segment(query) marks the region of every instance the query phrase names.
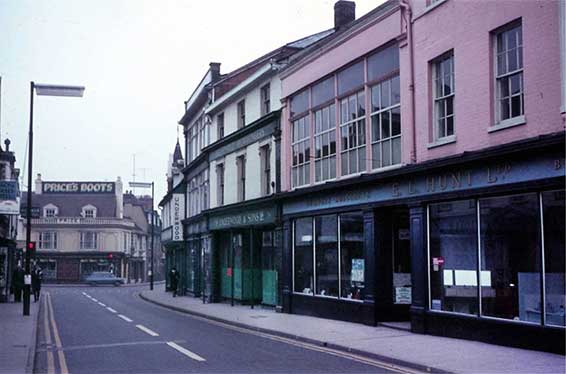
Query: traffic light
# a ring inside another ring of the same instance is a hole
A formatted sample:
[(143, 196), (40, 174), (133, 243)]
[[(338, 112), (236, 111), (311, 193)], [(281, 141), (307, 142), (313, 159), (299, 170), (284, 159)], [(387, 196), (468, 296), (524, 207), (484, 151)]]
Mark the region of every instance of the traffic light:
[(36, 242), (34, 241), (30, 241), (27, 248), (31, 255), (35, 254), (36, 250)]
[(107, 259), (110, 260), (114, 259), (113, 258), (113, 254), (111, 253), (110, 253), (107, 255)]

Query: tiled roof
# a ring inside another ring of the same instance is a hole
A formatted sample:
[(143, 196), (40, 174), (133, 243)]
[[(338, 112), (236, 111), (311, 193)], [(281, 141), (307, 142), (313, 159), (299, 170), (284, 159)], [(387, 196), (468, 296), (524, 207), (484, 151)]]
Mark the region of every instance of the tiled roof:
[[(52, 204), (58, 207), (59, 213), (58, 215), (62, 217), (76, 217), (80, 216), (83, 207), (90, 204), (97, 208), (97, 217), (116, 217), (116, 196), (113, 194), (38, 194), (32, 193), (32, 207), (36, 207), (42, 210), (47, 204)], [(27, 206), (27, 192), (22, 192), (21, 204), (22, 208)]]

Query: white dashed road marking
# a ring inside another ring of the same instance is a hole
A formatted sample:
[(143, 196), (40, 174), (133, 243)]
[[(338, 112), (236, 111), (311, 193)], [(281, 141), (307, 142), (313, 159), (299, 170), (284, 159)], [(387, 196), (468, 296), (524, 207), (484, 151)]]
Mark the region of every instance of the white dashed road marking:
[(128, 322), (132, 322), (133, 321), (129, 318), (123, 315), (119, 314), (118, 313), (118, 317)]
[(108, 307), (106, 307), (107, 310), (113, 313), (117, 313), (117, 311), (112, 308)]
[(166, 344), (169, 346), (182, 353), (194, 360), (202, 362), (207, 360), (202, 357), (186, 349), (179, 345), (174, 342), (167, 342)]
[(106, 305), (101, 302), (98, 302), (99, 305), (103, 307), (106, 307)]
[(159, 336), (159, 334), (143, 326), (138, 324), (136, 327), (141, 330), (152, 336)]
[(91, 298), (92, 301), (97, 302), (98, 302), (98, 300), (94, 298)]

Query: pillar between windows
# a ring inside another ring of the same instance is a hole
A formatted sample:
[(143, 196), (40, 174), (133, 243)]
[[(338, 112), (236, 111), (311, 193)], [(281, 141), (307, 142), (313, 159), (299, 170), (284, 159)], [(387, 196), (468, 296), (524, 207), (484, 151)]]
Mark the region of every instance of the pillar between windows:
[(411, 331), (418, 333), (426, 333), (426, 321), (425, 314), (428, 303), (428, 292), (427, 267), (428, 263), (427, 248), (427, 237), (426, 206), (419, 204), (409, 206), (410, 216), (411, 263), (412, 275), (412, 304), (410, 309), (411, 317)]
[(282, 263), (282, 302), (283, 312), (288, 313), (292, 313), (292, 278), (293, 274), (292, 263), (292, 252), (293, 248), (292, 235), (292, 228), (290, 219), (283, 222), (283, 240)]

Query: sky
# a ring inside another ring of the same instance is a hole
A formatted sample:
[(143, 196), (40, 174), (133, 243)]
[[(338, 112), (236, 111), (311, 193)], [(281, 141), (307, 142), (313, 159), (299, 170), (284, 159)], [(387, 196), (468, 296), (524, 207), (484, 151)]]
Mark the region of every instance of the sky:
[[(221, 73), (227, 73), (280, 46), (297, 39), (333, 27), (333, 0), (205, 0), (0, 0), (0, 75), (2, 80), (0, 103), (0, 135), (3, 150), (6, 137), (11, 140), (10, 150), (16, 152), (16, 165), (21, 171), (22, 191), (27, 188), (27, 150), (30, 104), (30, 82), (86, 86), (84, 98), (34, 96), (34, 132), (33, 179), (41, 172), (43, 181), (114, 181), (120, 176), (126, 190), (128, 181), (138, 181), (155, 182), (156, 202), (166, 193), (166, 175), (169, 156), (173, 151), (178, 133), (182, 144), (182, 129), (177, 125), (184, 112), (184, 104), (207, 70), (209, 62), (221, 62)], [(383, 0), (356, 0), (356, 18), (360, 17), (379, 5)]]

